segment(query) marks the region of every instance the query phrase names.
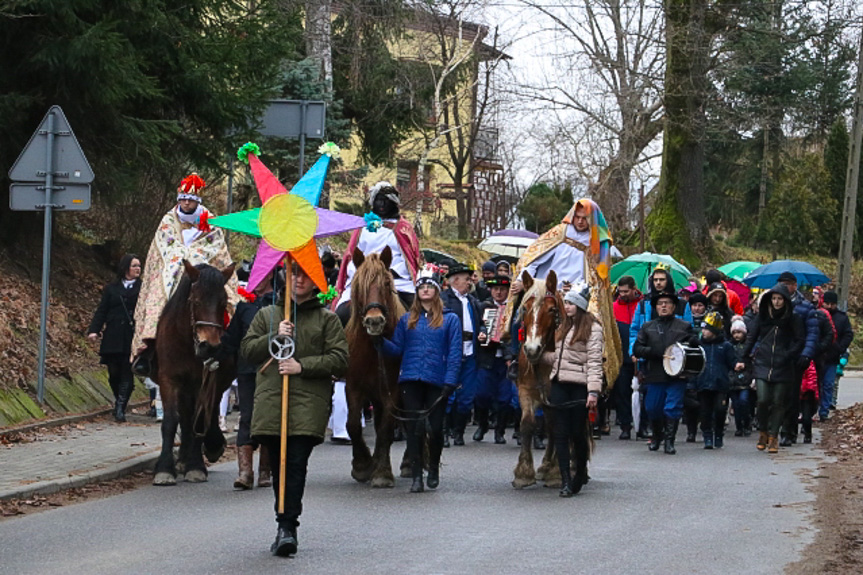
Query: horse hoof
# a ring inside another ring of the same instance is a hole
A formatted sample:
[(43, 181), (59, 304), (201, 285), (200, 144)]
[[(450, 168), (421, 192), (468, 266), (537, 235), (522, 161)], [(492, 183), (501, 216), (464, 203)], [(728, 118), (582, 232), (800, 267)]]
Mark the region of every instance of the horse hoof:
[(546, 474), (544, 470), (539, 469), (536, 473), (536, 479), (542, 481), (546, 480)]
[(410, 466), (409, 465), (407, 466), (402, 466), (400, 469), (400, 477), (403, 478), (408, 478), (412, 477), (412, 471)]
[(212, 450), (207, 449), (205, 445), (204, 450), (204, 455), (209, 463), (216, 463), (220, 459), (224, 453), (226, 449), (226, 443), (224, 440), (216, 449)]
[(207, 472), (203, 470), (197, 469), (192, 469), (186, 473), (184, 478), (186, 482), (197, 483), (207, 482)]
[(536, 483), (536, 479), (517, 478), (512, 481), (512, 486), (516, 489), (522, 489), (530, 486)]
[(153, 485), (160, 486), (169, 486), (176, 485), (176, 480), (175, 476), (167, 472), (159, 472), (154, 476)]
[(371, 482), (371, 486), (374, 488), (394, 488), (394, 479), (391, 477), (374, 477)]
[(558, 478), (550, 479), (544, 482), (544, 486), (548, 488), (558, 488), (562, 487), (562, 480), (560, 477), (556, 477)]
[(370, 468), (366, 470), (359, 470), (355, 468), (352, 468), (351, 475), (354, 480), (361, 483), (366, 483), (371, 479), (372, 473)]

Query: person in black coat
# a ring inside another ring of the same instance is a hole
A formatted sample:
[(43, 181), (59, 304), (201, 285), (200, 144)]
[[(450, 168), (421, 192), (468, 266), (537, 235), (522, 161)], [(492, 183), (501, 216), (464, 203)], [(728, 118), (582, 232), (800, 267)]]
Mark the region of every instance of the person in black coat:
[(110, 385), (115, 398), (114, 417), (117, 422), (126, 422), (125, 413), (134, 385), (134, 380), (131, 365), (131, 344), (134, 333), (134, 316), (141, 285), (140, 277), (142, 268), (141, 260), (135, 254), (125, 254), (118, 263), (118, 277), (103, 288), (101, 301), (94, 314), (88, 330), (88, 338), (95, 343), (101, 336), (102, 340), (100, 347), (100, 363), (107, 366)]
[[(762, 296), (758, 315), (752, 323), (752, 327), (748, 332), (744, 358), (751, 363), (753, 377), (756, 383), (758, 398), (757, 416), (759, 432), (757, 448), (772, 453), (778, 453), (778, 433), (788, 407), (789, 387), (799, 394), (799, 372), (796, 366), (805, 345), (806, 335), (803, 317), (799, 314), (794, 313), (790, 292), (784, 284), (778, 284)], [(735, 369), (739, 371), (745, 368), (744, 363), (738, 363)]]
[[(251, 490), (254, 482), (253, 462), (254, 451), (258, 446), (258, 442), (252, 439), (250, 432), (256, 386), (257, 365), (247, 362), (239, 352), (240, 346), (257, 312), (265, 307), (275, 304), (276, 296), (283, 288), (281, 280), (271, 272), (260, 283), (251, 295), (241, 288), (240, 294), (245, 299), (237, 304), (235, 313), (222, 339), (224, 351), (237, 356), (237, 391), (240, 410), (239, 427), (236, 441), (238, 458), (238, 476), (233, 485), (236, 490)], [(269, 487), (273, 484), (266, 446), (261, 445), (259, 457), (258, 480), (258, 487)]]
[(819, 415), (822, 420), (827, 419), (831, 406), (835, 406), (835, 386), (838, 366), (841, 358), (845, 353), (853, 340), (854, 334), (850, 322), (846, 313), (838, 309), (838, 296), (836, 292), (826, 291), (823, 298), (823, 307), (830, 315), (835, 337), (823, 355), (824, 367)]
[(647, 360), (643, 379), (649, 384), (645, 400), (646, 408), (653, 430), (653, 435), (649, 447), (651, 451), (658, 451), (661, 440), (665, 439), (664, 450), (668, 455), (676, 453), (674, 443), (680, 417), (682, 413), (684, 396), (687, 384), (685, 376), (671, 376), (666, 373), (663, 363), (667, 348), (676, 343), (686, 343), (693, 346), (698, 346), (698, 337), (690, 322), (674, 316), (680, 300), (674, 292), (658, 292), (651, 297), (651, 307), (657, 311), (658, 318), (643, 324), (632, 347), (635, 358)]

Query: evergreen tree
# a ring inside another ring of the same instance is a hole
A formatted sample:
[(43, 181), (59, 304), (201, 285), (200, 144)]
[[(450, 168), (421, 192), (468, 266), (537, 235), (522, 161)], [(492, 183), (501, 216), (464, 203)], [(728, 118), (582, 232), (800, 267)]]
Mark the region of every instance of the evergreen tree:
[(574, 202), (571, 186), (561, 187), (544, 183), (536, 183), (528, 189), (524, 199), (517, 209), (518, 216), (523, 219), (526, 229), (538, 233), (542, 233), (559, 223), (571, 208)]

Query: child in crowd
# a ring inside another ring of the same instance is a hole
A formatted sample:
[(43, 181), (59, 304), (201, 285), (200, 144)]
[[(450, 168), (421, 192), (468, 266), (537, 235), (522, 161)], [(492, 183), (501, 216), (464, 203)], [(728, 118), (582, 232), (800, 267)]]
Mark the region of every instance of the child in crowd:
[[(684, 400), (684, 422), (687, 428), (687, 432), (686, 443), (692, 443), (696, 442), (700, 408), (695, 380), (694, 379), (687, 382), (687, 388)], [(698, 290), (690, 295), (689, 300), (689, 304), (692, 315), (692, 325), (696, 330), (700, 330), (704, 318), (707, 312), (708, 301), (706, 296)]]
[(723, 444), (725, 418), (727, 414), (727, 397), (730, 385), (729, 372), (733, 370), (737, 362), (735, 351), (731, 344), (725, 340), (723, 318), (719, 312), (711, 311), (705, 317), (701, 327), (701, 345), (704, 351), (706, 361), (704, 369), (696, 380), (696, 386), (700, 408), (701, 427), (705, 449), (721, 448)]
[(801, 385), (800, 395), (803, 436), (804, 434), (803, 443), (812, 443), (812, 424), (813, 416), (819, 411), (820, 400), (817, 374), (814, 360), (809, 365), (803, 374)]
[[(749, 437), (751, 433), (752, 413), (749, 400), (751, 392), (752, 376), (751, 364), (746, 366), (742, 371), (731, 371), (730, 400), (733, 406), (735, 422), (735, 437)], [(746, 345), (747, 328), (742, 316), (735, 316), (731, 327), (732, 343), (738, 363), (746, 363), (743, 355)]]

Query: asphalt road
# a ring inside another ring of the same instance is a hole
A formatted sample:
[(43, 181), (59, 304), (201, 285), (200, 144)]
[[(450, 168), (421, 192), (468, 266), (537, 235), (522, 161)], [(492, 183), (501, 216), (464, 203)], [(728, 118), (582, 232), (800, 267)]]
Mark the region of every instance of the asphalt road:
[[(208, 484), (182, 484), (176, 487), (148, 487), (126, 494), (0, 522), (0, 573), (174, 573), (376, 573), (623, 573), (771, 574), (795, 559), (815, 534), (807, 519), (814, 497), (805, 489), (823, 459), (819, 451), (803, 444), (771, 457), (754, 449), (755, 438), (726, 438), (726, 449), (710, 451), (679, 441), (677, 456), (649, 452), (641, 441), (620, 442), (612, 436), (599, 441), (591, 469), (592, 480), (576, 498), (560, 499), (555, 489), (536, 487), (517, 492), (509, 487), (518, 447), (475, 443), (445, 450), (441, 486), (436, 492), (409, 494), (409, 479), (398, 479), (395, 489), (376, 490), (349, 479), (350, 448), (326, 444), (316, 448), (311, 461), (297, 556), (285, 559), (272, 557), (267, 549), (275, 534), (272, 490), (237, 493), (230, 488), (236, 472), (234, 462), (213, 467)], [(840, 401), (843, 405), (863, 399), (863, 379), (844, 379)]]

